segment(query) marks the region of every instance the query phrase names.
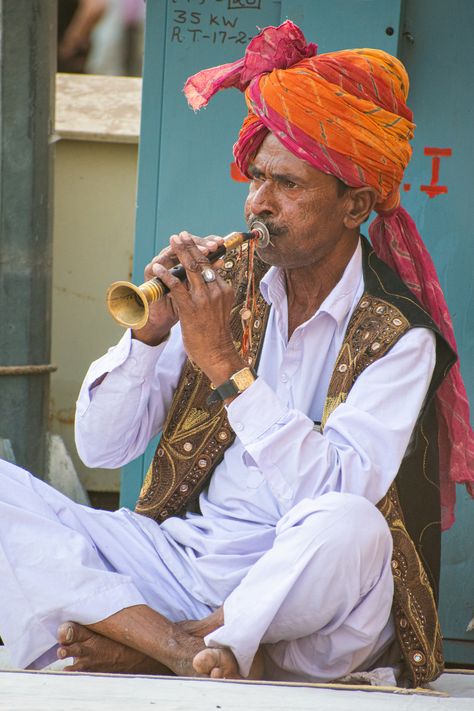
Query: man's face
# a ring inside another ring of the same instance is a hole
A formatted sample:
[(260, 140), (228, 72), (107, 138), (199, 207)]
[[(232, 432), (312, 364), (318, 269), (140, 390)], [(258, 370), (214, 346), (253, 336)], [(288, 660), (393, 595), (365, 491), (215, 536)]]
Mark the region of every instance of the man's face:
[(268, 133), (249, 168), (249, 173), (252, 178), (245, 206), (245, 217), (249, 224), (255, 219), (265, 222), (269, 230), (271, 242), (267, 247), (257, 250), (262, 260), (269, 264), (290, 269), (311, 265), (323, 259), (336, 248), (347, 232), (343, 222), (347, 202), (345, 196), (339, 194), (338, 182), (336, 178), (323, 173), (297, 157), (285, 148), (272, 133)]

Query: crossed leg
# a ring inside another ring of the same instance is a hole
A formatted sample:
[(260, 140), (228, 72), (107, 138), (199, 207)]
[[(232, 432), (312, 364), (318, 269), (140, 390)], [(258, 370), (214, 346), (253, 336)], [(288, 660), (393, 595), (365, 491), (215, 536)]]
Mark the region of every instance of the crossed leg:
[[(237, 662), (229, 649), (210, 649), (205, 647), (203, 637), (221, 626), (224, 620), (222, 607), (203, 620), (172, 623), (146, 606), (135, 606), (121, 611), (102, 621), (86, 627), (72, 622), (65, 623), (58, 629), (59, 658), (74, 657), (74, 664), (65, 667), (65, 671), (84, 671), (151, 674), (175, 674), (185, 676), (209, 676), (213, 678), (240, 678)], [(258, 654), (251, 671), (251, 678), (261, 678), (263, 665)]]
[[(328, 494), (317, 502), (306, 501), (295, 507), (279, 522), (274, 547), (263, 555), (226, 600), (222, 609), (198, 623), (173, 623), (144, 606), (128, 608), (98, 623), (87, 625), (90, 630), (134, 649), (159, 663), (178, 675), (204, 675), (216, 678), (238, 678), (241, 670), (256, 679), (263, 674), (258, 652), (259, 646), (264, 642), (265, 674), (271, 678), (304, 678), (315, 681), (340, 677), (376, 658), (392, 637), (390, 614), (393, 591), (391, 568), (391, 539), (386, 523), (377, 509), (359, 496)], [(238, 665), (233, 651), (238, 655)]]
[[(379, 650), (380, 635), (390, 613), (392, 597), (390, 564), (391, 544), (389, 530), (378, 511), (360, 496), (328, 494), (315, 501), (303, 500), (277, 523), (275, 542), (225, 600), (225, 623), (205, 636), (175, 621), (186, 617), (205, 617), (211, 609), (197, 600), (162, 561), (159, 551), (167, 545), (160, 527), (129, 512), (100, 512), (77, 506), (51, 488), (10, 464), (0, 463), (0, 565), (2, 572), (2, 635), (17, 666), (37, 668), (46, 663), (57, 644), (56, 628), (66, 620), (75, 620), (83, 626), (60, 632), (61, 655), (72, 651), (82, 669), (100, 654), (106, 658), (104, 639), (124, 646), (108, 653), (114, 667), (169, 670), (178, 675), (238, 676), (240, 670), (247, 676), (262, 642), (272, 650), (271, 660), (278, 678), (290, 673), (313, 678), (334, 678), (362, 665)], [(323, 645), (318, 649), (321, 634), (333, 643), (340, 637), (342, 653), (329, 660)], [(358, 617), (357, 634), (349, 633)]]

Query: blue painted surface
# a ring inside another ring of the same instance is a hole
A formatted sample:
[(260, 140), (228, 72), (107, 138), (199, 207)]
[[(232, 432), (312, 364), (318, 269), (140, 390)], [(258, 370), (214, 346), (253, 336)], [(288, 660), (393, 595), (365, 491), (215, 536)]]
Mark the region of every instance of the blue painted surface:
[[(158, 180), (160, 164), (160, 150), (162, 138), (161, 121), (164, 77), (166, 62), (166, 50), (165, 33), (167, 10), (167, 2), (148, 2), (146, 12), (145, 47), (139, 155), (135, 243), (134, 256), (133, 281), (139, 285), (143, 280), (144, 267), (155, 254), (155, 240), (157, 213)], [(133, 509), (145, 474), (152, 456), (149, 445), (146, 453), (122, 469), (120, 495), (120, 504)]]
[[(470, 188), (473, 183), (474, 162), (469, 132), (473, 119), (474, 86), (468, 54), (474, 22), (474, 4), (468, 0), (450, 0), (448, 17), (446, 0), (429, 0), (429, 12), (426, 0), (406, 0), (401, 11), (401, 0), (266, 0), (246, 3), (253, 9), (226, 10), (229, 0), (155, 0), (147, 2), (147, 15), (134, 277), (140, 283), (145, 263), (166, 244), (171, 233), (185, 228), (197, 234), (224, 234), (243, 225), (242, 208), (247, 186), (231, 181), (229, 172), (233, 144), (245, 112), (243, 97), (236, 91), (220, 92), (206, 109), (194, 115), (187, 107), (181, 90), (186, 78), (199, 69), (240, 58), (257, 25), (263, 27), (290, 18), (301, 26), (309, 40), (318, 42), (320, 52), (349, 47), (373, 46), (395, 53), (406, 63), (411, 79), (410, 105), (418, 125), (413, 144), (413, 158), (403, 182), (411, 186), (401, 200), (416, 221), (437, 268), (453, 317), (465, 381), (472, 402), (474, 395), (474, 343), (472, 267), (474, 260), (474, 240), (470, 239)], [(444, 536), (441, 614), (448, 660), (474, 663), (474, 633), (465, 633), (465, 628), (474, 613), (474, 577), (472, 503), (460, 492), (456, 526)], [(154, 450), (151, 445), (143, 457), (123, 469), (121, 503), (133, 507)], [(419, 187), (431, 183), (432, 157), (425, 155), (425, 147), (451, 148), (452, 156), (440, 158), (440, 184), (448, 187), (448, 193), (431, 198)]]
[[(182, 90), (187, 77), (203, 68), (238, 59), (242, 56), (249, 39), (257, 32), (256, 27), (280, 23), (280, 2), (262, 0), (260, 9), (226, 11), (227, 2), (220, 0), (177, 0), (173, 2), (156, 0), (147, 3), (142, 121), (139, 160), (138, 202), (134, 268), (134, 279), (138, 284), (142, 279), (144, 265), (168, 243), (169, 235), (186, 228), (196, 234), (223, 234), (244, 227), (242, 207), (247, 189), (246, 185), (234, 182), (230, 177), (230, 164), (233, 160), (232, 147), (246, 111), (242, 96), (236, 91), (220, 92), (207, 108), (196, 114), (188, 108)], [(121, 489), (121, 504), (133, 508), (151, 457), (149, 451), (123, 469)], [(224, 22), (236, 24), (234, 28)]]
[(473, 552), (474, 530), (473, 501), (462, 487), (458, 487), (456, 514), (457, 518), (455, 525), (443, 535), (442, 570), (440, 604), (440, 620), (444, 638), (445, 654), (448, 661), (458, 664), (467, 663), (474, 665), (474, 631), (466, 632), (469, 621), (474, 618), (474, 557)]
[[(417, 127), (413, 144), (413, 157), (404, 180), (413, 187), (404, 194), (403, 202), (415, 220), (434, 261), (453, 319), (461, 362), (461, 367), (470, 402), (474, 402), (474, 307), (472, 269), (474, 262), (474, 242), (471, 238), (472, 229), (471, 192), (474, 181), (474, 154), (471, 134), (474, 109), (474, 80), (469, 52), (474, 24), (474, 4), (468, 0), (451, 0), (448, 14), (445, 0), (430, 0), (429, 9), (423, 0), (408, 0), (405, 7), (404, 31), (409, 32), (414, 41), (402, 35), (399, 55), (407, 67), (411, 81), (409, 104), (413, 111)], [(474, 615), (474, 511), (473, 502), (466, 496), (462, 487), (458, 487), (457, 519), (453, 528), (443, 535), (442, 568), (440, 599), (441, 626), (446, 640), (446, 657), (451, 662), (474, 663), (474, 632), (466, 632), (467, 624)], [(426, 147), (449, 148), (453, 155), (440, 158), (439, 184), (447, 187), (448, 193), (431, 198), (419, 188), (430, 183), (432, 168), (432, 158), (423, 154)], [(472, 642), (464, 645), (453, 643), (454, 639)]]
[(382, 49), (393, 54), (397, 53), (399, 35), (401, 0), (281, 0), (281, 20), (290, 19), (300, 26), (308, 41), (317, 42), (319, 53), (359, 47), (370, 47)]

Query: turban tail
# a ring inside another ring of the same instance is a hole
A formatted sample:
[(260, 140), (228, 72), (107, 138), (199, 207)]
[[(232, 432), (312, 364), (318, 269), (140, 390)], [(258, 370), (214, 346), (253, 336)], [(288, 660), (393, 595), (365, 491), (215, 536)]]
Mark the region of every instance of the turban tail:
[[(248, 111), (234, 148), (235, 161), (244, 175), (268, 132), (272, 132), (287, 149), (322, 172), (335, 176), (351, 187), (371, 186), (377, 191), (376, 218), (368, 229), (375, 251), (401, 278), (427, 310), (454, 351), (456, 347), (452, 323), (433, 263), (412, 219), (400, 205), (400, 184), (411, 155), (410, 140), (413, 136), (412, 113), (405, 103), (410, 83), (405, 69), (398, 59), (380, 50), (372, 49), (345, 50), (317, 56), (317, 46), (306, 41), (300, 29), (287, 20), (278, 27), (267, 27), (249, 43), (244, 57), (236, 62), (205, 70), (189, 78), (184, 90), (190, 106), (199, 110), (220, 89), (234, 87), (245, 92)], [(454, 522), (455, 482), (463, 482), (474, 496), (474, 438), (469, 419), (469, 405), (457, 361), (437, 392), (439, 432), (442, 526), (447, 529)]]

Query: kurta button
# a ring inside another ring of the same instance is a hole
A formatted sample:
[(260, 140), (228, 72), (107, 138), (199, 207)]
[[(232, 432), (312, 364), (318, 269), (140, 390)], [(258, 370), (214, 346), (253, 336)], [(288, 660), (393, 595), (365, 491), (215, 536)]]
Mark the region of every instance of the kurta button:
[(243, 424), (240, 422), (236, 422), (234, 428), (237, 431), (242, 431), (244, 428)]
[(286, 373), (282, 373), (284, 374), (281, 374), (281, 381), (286, 383), (288, 381), (288, 377)]

